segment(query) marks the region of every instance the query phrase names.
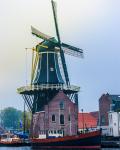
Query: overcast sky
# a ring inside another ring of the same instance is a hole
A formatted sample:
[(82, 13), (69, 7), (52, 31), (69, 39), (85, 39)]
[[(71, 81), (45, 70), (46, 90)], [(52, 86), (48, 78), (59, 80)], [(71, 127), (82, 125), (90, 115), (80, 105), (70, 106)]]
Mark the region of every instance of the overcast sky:
[[(58, 16), (59, 27), (61, 39), (64, 42), (83, 49), (84, 51), (84, 59), (81, 59), (67, 56), (66, 59), (71, 82), (72, 84), (80, 86), (81, 90), (79, 94), (79, 109), (83, 108), (86, 112), (98, 110), (98, 100), (103, 93), (120, 94), (120, 0), (56, 0), (58, 8), (57, 10)], [(0, 106), (2, 110), (5, 107), (11, 106), (15, 107), (19, 109), (23, 109), (23, 99), (16, 91), (17, 88), (26, 84), (26, 79), (29, 84), (30, 61), (29, 61), (31, 52), (30, 50), (26, 60), (26, 53), (25, 48), (35, 46), (39, 41), (38, 39), (31, 35), (31, 25), (37, 28), (41, 31), (45, 33), (50, 35), (55, 36), (55, 31), (50, 0), (0, 0)], [(26, 63), (27, 61), (27, 72), (26, 69)]]

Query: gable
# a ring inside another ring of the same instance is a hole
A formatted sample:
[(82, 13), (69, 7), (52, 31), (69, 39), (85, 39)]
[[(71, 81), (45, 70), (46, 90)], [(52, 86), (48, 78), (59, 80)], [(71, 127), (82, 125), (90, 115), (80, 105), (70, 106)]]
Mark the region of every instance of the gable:
[(50, 104), (54, 102), (56, 102), (62, 100), (63, 100), (69, 103), (74, 104), (69, 98), (66, 94), (65, 95), (63, 91), (59, 91), (59, 93), (56, 93), (58, 94), (54, 97), (53, 98), (49, 103)]
[(60, 107), (60, 103), (63, 102), (64, 102), (64, 107), (67, 108), (70, 106), (70, 107), (74, 109), (75, 105), (68, 97), (66, 94), (65, 95), (63, 91), (59, 91), (59, 93), (48, 103), (49, 107), (50, 108), (54, 108), (58, 109)]

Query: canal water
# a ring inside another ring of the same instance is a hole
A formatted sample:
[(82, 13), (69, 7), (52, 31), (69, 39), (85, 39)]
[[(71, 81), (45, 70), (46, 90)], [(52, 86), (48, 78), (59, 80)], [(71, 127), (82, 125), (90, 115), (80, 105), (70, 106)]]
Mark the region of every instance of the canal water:
[[(0, 150), (32, 150), (32, 148), (30, 147), (0, 147)], [(120, 150), (120, 148), (103, 148), (100, 150)]]

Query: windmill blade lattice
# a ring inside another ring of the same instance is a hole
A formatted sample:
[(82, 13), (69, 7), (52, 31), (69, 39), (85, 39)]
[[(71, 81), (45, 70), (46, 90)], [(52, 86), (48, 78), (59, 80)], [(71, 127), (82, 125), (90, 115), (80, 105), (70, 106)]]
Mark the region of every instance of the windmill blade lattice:
[(32, 65), (31, 78), (31, 85), (32, 83), (37, 69), (38, 62), (40, 58), (40, 54), (37, 52), (36, 51), (35, 58), (34, 57), (32, 61)]
[(79, 48), (77, 48), (73, 46), (63, 43), (61, 45), (64, 52), (64, 53), (77, 57), (83, 57), (83, 50)]

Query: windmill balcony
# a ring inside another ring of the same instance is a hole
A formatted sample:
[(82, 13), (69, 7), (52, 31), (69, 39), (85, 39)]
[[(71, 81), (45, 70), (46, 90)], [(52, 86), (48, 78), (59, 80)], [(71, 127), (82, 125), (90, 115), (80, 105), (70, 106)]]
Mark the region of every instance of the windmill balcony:
[(66, 91), (71, 93), (74, 92), (78, 92), (80, 89), (80, 87), (72, 85), (68, 85), (70, 86), (63, 84), (42, 84), (38, 85), (30, 85), (21, 87), (17, 89), (17, 92), (21, 94), (29, 94), (35, 91), (50, 90), (61, 90)]

